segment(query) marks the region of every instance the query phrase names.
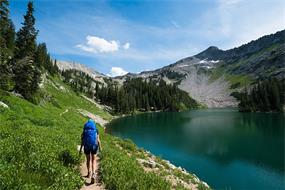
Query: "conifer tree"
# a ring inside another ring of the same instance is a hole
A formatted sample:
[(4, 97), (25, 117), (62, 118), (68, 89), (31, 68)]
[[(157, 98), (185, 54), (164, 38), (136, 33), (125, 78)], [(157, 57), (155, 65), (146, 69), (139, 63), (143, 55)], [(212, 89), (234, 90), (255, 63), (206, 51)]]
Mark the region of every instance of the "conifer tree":
[(265, 111), (263, 112), (272, 111), (276, 111), (281, 112), (283, 111), (283, 107), (285, 103), (284, 96), (284, 89), (285, 83), (284, 79), (280, 80), (276, 79), (277, 78), (273, 78), (271, 79), (265, 80), (261, 82), (260, 80), (252, 89), (249, 93), (246, 90), (242, 93), (241, 93), (239, 97), (240, 101), (239, 106), (239, 110), (243, 112), (254, 111)]
[(9, 17), (9, 7), (8, 9), (9, 4), (8, 0), (0, 0), (0, 37), (5, 46), (5, 48), (7, 48), (10, 54), (9, 57), (13, 52), (15, 44), (15, 29), (13, 24), (10, 18)]
[(9, 18), (9, 7), (8, 9), (9, 4), (8, 0), (0, 0), (0, 53), (0, 89), (6, 90), (10, 90), (13, 88), (12, 71), (11, 67), (12, 65), (12, 59), (14, 48), (15, 33), (14, 26), (12, 22)]
[(47, 67), (48, 63), (51, 60), (48, 60), (48, 55), (46, 45), (45, 43), (41, 43), (37, 46), (35, 54), (35, 62), (42, 67), (46, 68), (47, 70), (48, 66)]
[(16, 55), (15, 55), (17, 59), (21, 59), (27, 57), (27, 56), (31, 58), (29, 59), (33, 59), (36, 51), (36, 39), (38, 32), (39, 31), (35, 29), (35, 19), (34, 14), (33, 16), (34, 10), (33, 3), (30, 1), (27, 6), (27, 11), (25, 15), (24, 16), (24, 22), (21, 24), (23, 25), (21, 29), (17, 32), (16, 44), (17, 48), (16, 51)]
[(26, 98), (31, 100), (33, 98), (33, 94), (37, 91), (39, 87), (40, 77), (41, 75), (38, 67), (35, 62), (36, 43), (36, 39), (38, 32), (35, 28), (35, 18), (33, 14), (34, 10), (32, 2), (28, 2), (27, 11), (24, 16), (24, 20), (22, 28), (17, 32), (16, 39), (16, 50), (15, 57), (17, 61), (14, 68), (15, 76), (15, 84), (16, 82), (15, 90), (20, 93)]
[(51, 73), (55, 74), (58, 74), (59, 73), (59, 69), (57, 64), (57, 60), (55, 58), (53, 66), (53, 72)]

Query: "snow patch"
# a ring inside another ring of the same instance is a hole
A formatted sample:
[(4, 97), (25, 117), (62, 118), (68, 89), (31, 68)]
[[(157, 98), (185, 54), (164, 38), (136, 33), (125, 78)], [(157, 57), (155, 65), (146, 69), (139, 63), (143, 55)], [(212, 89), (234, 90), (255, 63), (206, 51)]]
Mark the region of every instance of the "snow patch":
[(201, 60), (199, 63), (203, 64), (208, 62), (206, 60), (208, 59), (203, 59), (205, 60)]
[(215, 67), (208, 66), (204, 66), (204, 68), (209, 69), (211, 69)]
[(213, 63), (217, 63), (221, 60), (210, 60), (209, 62)]
[(200, 61), (199, 63), (203, 64), (206, 63), (217, 63), (221, 60), (207, 60), (207, 58), (205, 59)]

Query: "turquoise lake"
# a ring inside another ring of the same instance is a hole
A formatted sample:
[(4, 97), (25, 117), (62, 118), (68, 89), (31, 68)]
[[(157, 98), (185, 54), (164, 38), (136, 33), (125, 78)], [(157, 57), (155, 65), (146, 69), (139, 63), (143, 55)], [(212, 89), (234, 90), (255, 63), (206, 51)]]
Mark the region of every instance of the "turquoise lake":
[(130, 139), (140, 147), (144, 148), (152, 153), (170, 161), (174, 164), (182, 167), (195, 174), (201, 179), (208, 183), (213, 189), (262, 189), (267, 190), (272, 189), (285, 189), (284, 142), (285, 128), (284, 123), (285, 115), (280, 113), (239, 113), (238, 111), (230, 109), (206, 109), (204, 110), (196, 110), (185, 112), (174, 113), (170, 112), (158, 113), (149, 113), (125, 117), (113, 120), (107, 127), (107, 132), (120, 137)]

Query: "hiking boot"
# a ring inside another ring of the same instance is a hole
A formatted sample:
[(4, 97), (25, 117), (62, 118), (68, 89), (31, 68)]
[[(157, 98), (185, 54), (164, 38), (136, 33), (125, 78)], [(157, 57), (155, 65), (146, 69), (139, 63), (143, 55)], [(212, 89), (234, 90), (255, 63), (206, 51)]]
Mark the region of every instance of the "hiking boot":
[(90, 178), (91, 176), (91, 172), (88, 172), (86, 176), (83, 177), (87, 178)]
[(91, 184), (94, 184), (95, 182), (95, 176), (96, 178), (95, 173), (96, 172), (94, 172), (91, 177)]

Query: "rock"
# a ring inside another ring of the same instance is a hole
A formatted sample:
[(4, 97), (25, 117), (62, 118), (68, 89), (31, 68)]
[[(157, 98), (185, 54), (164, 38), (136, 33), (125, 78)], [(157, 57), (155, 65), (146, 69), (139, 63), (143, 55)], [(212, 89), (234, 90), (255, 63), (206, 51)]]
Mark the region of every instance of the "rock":
[(177, 168), (172, 164), (169, 162), (168, 165), (170, 168), (174, 170), (175, 169)]
[(189, 174), (186, 169), (182, 168), (182, 171), (181, 172), (186, 175), (190, 175)]
[(6, 104), (0, 101), (0, 106), (5, 108), (9, 108), (10, 107)]
[(201, 182), (200, 181), (197, 177), (194, 177), (194, 181), (197, 183)]
[(137, 159), (139, 163), (146, 167), (151, 168), (156, 168), (157, 164), (155, 161), (151, 160), (150, 161), (142, 159)]
[(24, 97), (20, 94), (14, 91), (12, 92), (11, 93), (11, 94), (17, 97), (23, 98)]
[(208, 188), (209, 188), (209, 185), (205, 182), (201, 182)]
[(151, 168), (155, 168), (156, 166), (156, 161), (155, 163), (152, 159), (150, 162), (149, 160), (149, 165)]
[(60, 90), (65, 92), (66, 91), (65, 87), (61, 86), (59, 88)]
[(39, 83), (39, 87), (42, 88), (44, 87), (44, 84), (46, 80), (46, 73), (45, 73), (43, 74), (42, 74), (41, 78), (41, 82)]
[(109, 77), (90, 68), (83, 64), (71, 62), (63, 61), (57, 61), (57, 65), (61, 71), (66, 70), (70, 70), (72, 69), (83, 72), (88, 75), (96, 81), (100, 82), (101, 83), (106, 84), (105, 80), (104, 79)]

